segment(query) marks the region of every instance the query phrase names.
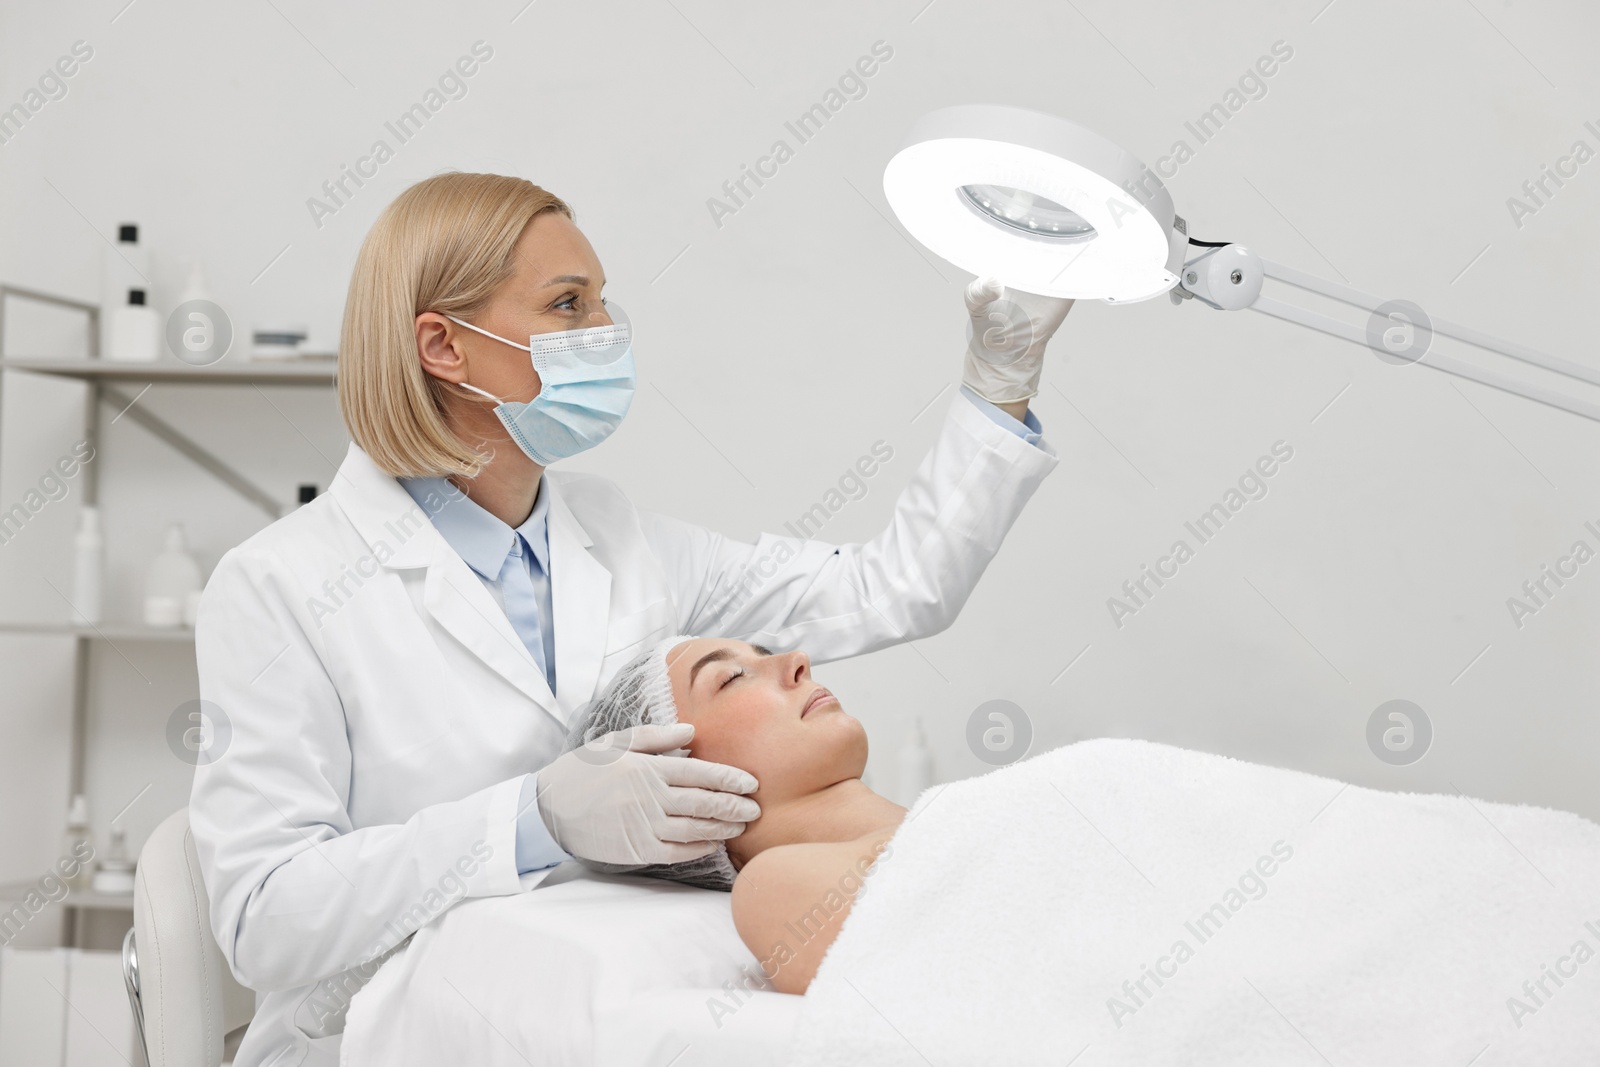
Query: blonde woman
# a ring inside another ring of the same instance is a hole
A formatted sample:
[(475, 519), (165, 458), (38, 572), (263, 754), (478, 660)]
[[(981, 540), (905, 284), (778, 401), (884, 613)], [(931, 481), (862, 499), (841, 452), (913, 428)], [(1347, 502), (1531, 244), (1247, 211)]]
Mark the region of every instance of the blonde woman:
[(979, 282), (966, 290), (973, 323), (961, 386), (935, 443), (900, 496), (888, 528), (866, 544), (838, 545), (767, 534), (739, 543), (679, 519), (640, 511), (607, 479), (558, 471), (560, 461), (603, 442), (627, 413), (635, 381), (631, 324), (608, 303), (603, 266), (562, 199), (520, 178), (451, 172), (413, 185), (385, 209), (366, 238), (351, 276), (339, 353), (340, 407), (353, 442), (329, 492), (226, 553), (208, 583), (196, 632), (200, 687), (215, 729), (197, 769), (189, 813), (220, 950), (240, 982), (258, 991), (258, 1011), (234, 1063), (336, 1063), (343, 1006), (382, 956), (461, 899), (519, 892), (522, 876), (572, 857), (618, 864), (679, 862), (708, 854), (759, 816), (753, 776), (723, 764), (666, 756), (694, 735), (688, 723), (632, 730), (620, 759), (595, 760), (562, 744), (581, 708), (620, 667), (661, 637), (682, 632), (755, 640), (775, 650), (805, 646), (817, 661), (853, 656), (939, 631), (952, 621), (1017, 515), (1057, 460), (1026, 404), (1036, 392), (1045, 344), (1071, 306)]

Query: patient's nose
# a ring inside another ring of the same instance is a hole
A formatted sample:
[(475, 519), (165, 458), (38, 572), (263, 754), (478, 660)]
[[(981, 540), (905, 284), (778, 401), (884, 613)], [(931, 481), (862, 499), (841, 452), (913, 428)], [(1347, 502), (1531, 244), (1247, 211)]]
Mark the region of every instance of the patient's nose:
[(784, 666), (784, 677), (789, 684), (794, 685), (810, 677), (809, 661), (809, 655), (800, 649), (788, 654), (787, 662)]

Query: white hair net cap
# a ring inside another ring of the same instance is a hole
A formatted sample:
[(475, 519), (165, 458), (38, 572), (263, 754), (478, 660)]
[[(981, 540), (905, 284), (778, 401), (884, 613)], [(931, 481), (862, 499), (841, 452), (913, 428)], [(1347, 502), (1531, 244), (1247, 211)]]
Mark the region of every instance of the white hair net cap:
[[(567, 738), (566, 749), (575, 749), (617, 731), (644, 725), (672, 725), (679, 720), (670, 680), (668, 657), (672, 649), (682, 642), (696, 639), (694, 635), (679, 634), (660, 640), (620, 669), (603, 691), (581, 712)], [(580, 861), (590, 868), (606, 873), (631, 873), (677, 881), (709, 889), (731, 891), (736, 874), (723, 843), (718, 841), (709, 855), (680, 863), (632, 865)]]
[(569, 738), (569, 749), (590, 742), (612, 732), (641, 725), (672, 725), (678, 721), (668, 668), (667, 656), (678, 644), (695, 639), (693, 635), (678, 634), (659, 641), (620, 669), (608, 685), (579, 717)]

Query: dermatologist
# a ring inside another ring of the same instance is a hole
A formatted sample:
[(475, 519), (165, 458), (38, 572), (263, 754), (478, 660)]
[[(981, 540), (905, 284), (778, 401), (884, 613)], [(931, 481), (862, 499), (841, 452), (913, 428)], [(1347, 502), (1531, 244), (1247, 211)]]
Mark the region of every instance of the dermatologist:
[(1024, 504), (1057, 462), (1031, 412), (1046, 343), (1072, 305), (975, 281), (965, 292), (972, 325), (959, 395), (953, 396), (936, 440), (899, 497), (887, 529), (867, 543), (838, 545), (766, 534), (749, 544), (635, 506), (606, 478), (558, 471), (560, 462), (604, 442), (627, 413), (635, 386), (632, 326), (608, 306), (602, 265), (563, 200), (520, 178), (451, 172), (414, 184), (381, 213), (358, 254), (347, 296), (338, 361), (338, 400), (353, 442), (328, 492), (224, 554), (205, 589), (196, 634), (200, 689), (217, 743), (197, 768), (189, 814), (220, 952), (259, 1005), (235, 1064), (335, 1064), (347, 998), (406, 937), (462, 900), (519, 892), (530, 874), (572, 857), (612, 863), (670, 862), (703, 855), (758, 815), (750, 774), (672, 753), (693, 735), (692, 725), (638, 727), (604, 758), (563, 744), (580, 711), (622, 665), (663, 636), (680, 632), (751, 640), (777, 651), (805, 647), (816, 662), (853, 656), (936, 633), (951, 624)]

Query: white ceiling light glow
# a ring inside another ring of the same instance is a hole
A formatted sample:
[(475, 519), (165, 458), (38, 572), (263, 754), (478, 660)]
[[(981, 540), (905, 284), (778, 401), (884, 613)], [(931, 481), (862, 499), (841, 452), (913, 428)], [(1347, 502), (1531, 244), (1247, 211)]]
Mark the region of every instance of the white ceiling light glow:
[(1139, 160), (1092, 131), (1039, 111), (995, 106), (957, 106), (933, 112), (919, 120), (884, 172), (884, 190), (892, 209), (915, 238), (944, 259), (974, 274), (992, 274), (1010, 288), (1044, 295), (1127, 303), (1158, 297), (1175, 286), (1188, 242), (1175, 232), (1172, 198)]

